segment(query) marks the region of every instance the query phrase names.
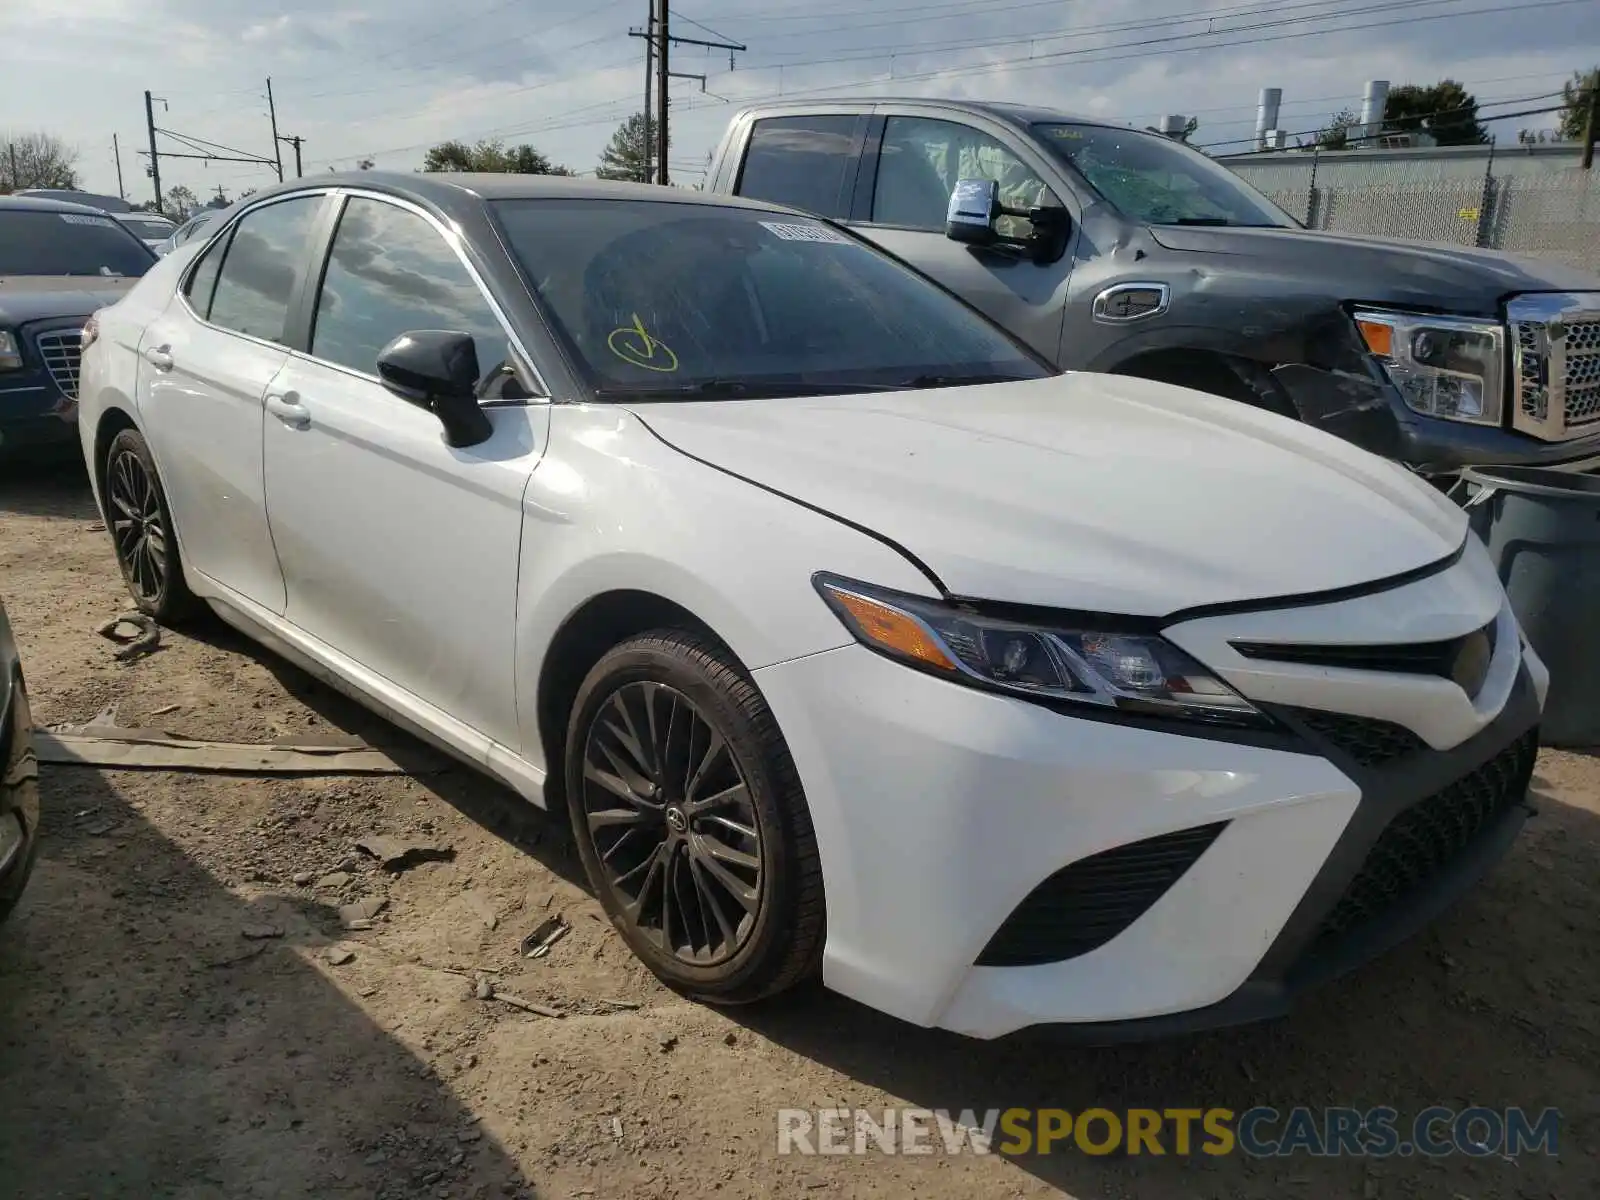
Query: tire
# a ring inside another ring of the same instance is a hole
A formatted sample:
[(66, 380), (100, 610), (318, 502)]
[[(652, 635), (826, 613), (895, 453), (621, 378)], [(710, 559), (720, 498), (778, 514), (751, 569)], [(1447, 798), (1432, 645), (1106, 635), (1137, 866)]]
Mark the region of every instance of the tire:
[(185, 582), (181, 558), (168, 503), (146, 440), (138, 430), (126, 429), (116, 434), (107, 449), (102, 472), (103, 510), (123, 579), (137, 608), (161, 624), (172, 626), (192, 615), (200, 606)]
[(658, 630), (630, 639), (607, 652), (585, 678), (575, 700), (566, 740), (565, 773), (572, 829), (586, 873), (608, 917), (627, 944), (663, 983), (696, 999), (722, 1004), (745, 1004), (778, 994), (817, 975), (825, 931), (822, 876), (812, 823), (795, 766), (769, 707), (727, 649), (712, 639), (680, 630)]

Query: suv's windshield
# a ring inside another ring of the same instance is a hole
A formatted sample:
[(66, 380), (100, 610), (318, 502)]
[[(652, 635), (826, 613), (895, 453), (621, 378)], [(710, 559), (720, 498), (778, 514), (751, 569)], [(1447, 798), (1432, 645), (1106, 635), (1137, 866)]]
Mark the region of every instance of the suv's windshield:
[(0, 209), (0, 276), (141, 276), (158, 260), (148, 248), (110, 216), (52, 211), (26, 211)]
[(1105, 126), (1062, 123), (1034, 124), (1038, 142), (1074, 167), (1100, 195), (1129, 218), (1147, 224), (1175, 224), (1292, 227), (1295, 222), (1224, 167), (1199, 152), (1159, 135)]
[(821, 222), (800, 216), (690, 203), (592, 199), (531, 199), (494, 203), (512, 251), (525, 268), (545, 309), (604, 398), (630, 398), (800, 395), (1045, 377), (1053, 373), (988, 322), (916, 274)]

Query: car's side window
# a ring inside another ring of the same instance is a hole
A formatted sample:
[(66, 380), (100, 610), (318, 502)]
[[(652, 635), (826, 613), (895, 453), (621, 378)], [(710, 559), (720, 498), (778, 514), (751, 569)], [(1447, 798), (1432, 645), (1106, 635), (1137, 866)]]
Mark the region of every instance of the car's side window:
[(737, 191), (739, 195), (793, 207), (825, 217), (836, 218), (846, 215), (849, 200), (842, 192), (854, 164), (855, 134), (858, 118), (852, 115), (812, 115), (763, 119), (754, 123)]
[(192, 270), (184, 287), (184, 293), (193, 311), (203, 319), (208, 318), (217, 279), (224, 252), (225, 241), (220, 241), (205, 250)]
[(217, 278), (208, 318), (212, 324), (269, 341), (282, 342), (299, 272), (307, 259), (309, 236), (324, 197), (315, 194), (270, 204), (246, 214), (239, 222), (231, 238)]
[[(886, 121), (878, 167), (872, 213), (874, 223), (937, 231), (944, 230), (950, 193), (961, 178), (988, 178), (999, 182), (1001, 203), (1009, 208), (1024, 209), (1060, 203), (1043, 180), (1000, 141), (978, 130), (955, 122), (915, 117), (891, 117)], [(1007, 237), (1028, 237), (1032, 224), (1023, 218), (1004, 217), (997, 224), (998, 232)]]
[(423, 329), (463, 331), (474, 336), (482, 382), (510, 359), (509, 343), (503, 327), (480, 288), (453, 249), (426, 219), (393, 203), (352, 196), (339, 220), (319, 293), (311, 345), (312, 356), (375, 376), (377, 357), (384, 346), (402, 333)]

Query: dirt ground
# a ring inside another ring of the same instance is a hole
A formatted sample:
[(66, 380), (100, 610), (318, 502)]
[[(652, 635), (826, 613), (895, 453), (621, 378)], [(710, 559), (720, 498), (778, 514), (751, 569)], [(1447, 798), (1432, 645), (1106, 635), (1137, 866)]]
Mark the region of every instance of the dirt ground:
[[(266, 778), (45, 767), (43, 854), (28, 897), (0, 936), (0, 1193), (17, 1198), (459, 1197), (1062, 1196), (1080, 1200), (1291, 1197), (1594, 1198), (1600, 1183), (1600, 758), (1546, 752), (1537, 779), (1540, 813), (1488, 883), (1431, 930), (1373, 966), (1314, 995), (1286, 1022), (1159, 1044), (1093, 1050), (1033, 1042), (982, 1044), (907, 1027), (820, 991), (754, 1011), (720, 1012), (686, 1002), (653, 982), (601, 920), (561, 826), (464, 768), (420, 777)], [(39, 724), (83, 723), (114, 701), (121, 722), (243, 742), (342, 729), (396, 753), (417, 753), (414, 742), (213, 621), (165, 638), (156, 654), (124, 666), (94, 627), (127, 607), (107, 539), (76, 471), (25, 475), (0, 480), (0, 589), (19, 638)], [(1560, 1108), (1559, 1156), (1370, 1160), (970, 1155), (808, 1157), (776, 1154), (778, 1108), (950, 1108), (1390, 1105), (1408, 1115), (1431, 1105)], [(391, 876), (353, 848), (372, 832), (428, 841), (454, 853)], [(558, 911), (574, 928), (544, 959), (520, 958), (520, 936)], [(473, 995), (483, 975), (507, 992), (566, 1011), (556, 1020)], [(337, 907), (367, 897), (388, 901), (370, 931), (342, 931)]]

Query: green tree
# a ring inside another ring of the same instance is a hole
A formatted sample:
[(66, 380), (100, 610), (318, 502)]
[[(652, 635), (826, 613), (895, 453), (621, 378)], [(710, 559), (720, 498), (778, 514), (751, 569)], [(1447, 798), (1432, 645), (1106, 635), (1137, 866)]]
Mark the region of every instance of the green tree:
[(1478, 119), (1478, 101), (1458, 81), (1446, 79), (1430, 86), (1403, 85), (1389, 91), (1384, 114), (1384, 126), (1386, 131), (1407, 132), (1425, 131), (1440, 145), (1471, 145), (1488, 143), (1489, 135)]
[(1563, 85), (1563, 96), (1564, 108), (1560, 116), (1559, 133), (1564, 140), (1578, 140), (1584, 136), (1591, 97), (1600, 82), (1600, 66), (1586, 72), (1580, 71), (1574, 73), (1571, 81)]
[(596, 174), (600, 179), (650, 182), (647, 166), (654, 158), (655, 124), (640, 112), (632, 115), (617, 128), (602, 153)]
[(1317, 132), (1314, 144), (1322, 150), (1344, 150), (1350, 148), (1350, 130), (1358, 124), (1358, 117), (1350, 108), (1346, 107), (1331, 115), (1327, 126)]
[(507, 149), (501, 140), (481, 140), (472, 146), (456, 139), (440, 143), (427, 151), (422, 169), (426, 172), (448, 171), (534, 174), (568, 176), (575, 174), (570, 169), (554, 163), (545, 155), (530, 145), (523, 144)]
[(202, 206), (200, 201), (192, 190), (182, 185), (177, 185), (169, 190), (163, 200), (163, 207), (165, 215), (179, 222), (184, 221)]
[(53, 135), (42, 132), (14, 135), (0, 134), (0, 195), (31, 188), (76, 189), (81, 185), (75, 168), (78, 152)]

